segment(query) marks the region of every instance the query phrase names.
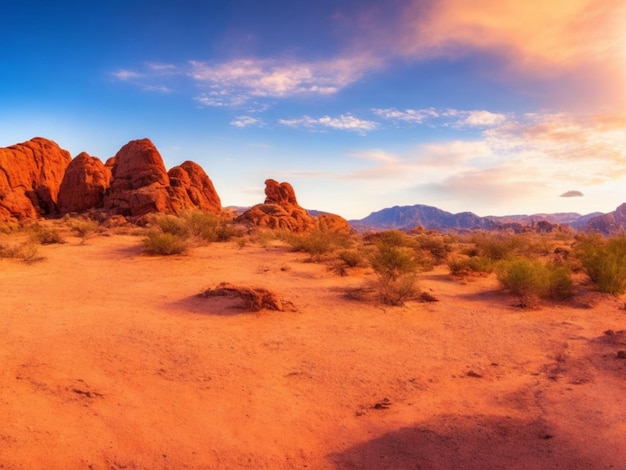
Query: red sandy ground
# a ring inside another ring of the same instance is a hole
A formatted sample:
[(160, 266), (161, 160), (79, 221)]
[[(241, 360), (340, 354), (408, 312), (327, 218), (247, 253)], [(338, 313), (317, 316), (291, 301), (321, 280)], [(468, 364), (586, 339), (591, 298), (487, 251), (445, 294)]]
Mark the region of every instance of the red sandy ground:
[[(0, 469), (235, 469), (455, 469), (579, 469), (626, 468), (626, 361), (616, 354), (626, 348), (624, 301), (604, 294), (582, 294), (568, 305), (549, 305), (533, 311), (517, 308), (492, 277), (463, 282), (451, 278), (443, 266), (421, 276), (420, 286), (440, 298), (439, 302), (385, 308), (347, 298), (345, 288), (358, 287), (372, 275), (363, 270), (341, 278), (321, 264), (303, 262), (307, 257), (276, 246), (213, 244), (176, 257), (152, 257), (142, 254), (140, 237), (117, 235), (42, 247), (43, 260), (30, 265), (14, 260), (0, 260)], [(198, 293), (221, 282), (268, 288), (294, 304), (296, 311), (249, 313), (237, 308), (237, 300), (199, 298)]]

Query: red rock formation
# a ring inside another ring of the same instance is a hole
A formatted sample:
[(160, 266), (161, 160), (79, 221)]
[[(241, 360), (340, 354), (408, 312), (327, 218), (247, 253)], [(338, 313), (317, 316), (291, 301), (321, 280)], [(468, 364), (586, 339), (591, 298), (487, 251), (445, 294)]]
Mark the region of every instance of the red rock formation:
[(273, 229), (284, 229), (295, 232), (301, 232), (306, 231), (314, 227), (315, 223), (314, 219), (301, 207), (297, 203), (294, 191), (289, 183), (279, 183), (271, 178), (265, 181), (265, 190), (266, 198), (264, 203), (256, 205), (251, 208), (236, 219), (239, 222), (252, 224), (261, 227), (265, 227)]
[(284, 229), (294, 232), (304, 232), (312, 229), (316, 226), (323, 230), (345, 233), (353, 232), (347, 221), (339, 216), (332, 214), (324, 214), (316, 218), (312, 216), (304, 209), (298, 205), (294, 190), (290, 184), (285, 182), (279, 183), (271, 178), (265, 181), (266, 186), (265, 191), (266, 197), (265, 202), (254, 206), (236, 219), (239, 222), (252, 224), (261, 227), (265, 227), (273, 229)]
[(64, 173), (71, 160), (71, 156), (68, 151), (62, 149), (53, 141), (38, 137), (26, 142), (6, 148), (0, 148), (0, 220), (35, 218), (41, 216), (55, 213), (57, 208), (57, 198)]
[(109, 212), (126, 216), (140, 216), (151, 212), (174, 213), (168, 192), (169, 180), (162, 158), (155, 146), (148, 138), (130, 142), (122, 147), (113, 160), (109, 159), (106, 164), (112, 169), (112, 182), (108, 193), (104, 199), (104, 209)]
[(211, 180), (202, 168), (197, 164), (191, 161), (185, 161), (184, 163), (169, 170), (168, 174), (171, 188), (170, 193), (172, 197), (172, 205), (178, 213), (185, 209), (194, 208), (218, 214), (221, 210), (221, 202)]
[(324, 213), (317, 216), (317, 225), (322, 231), (329, 232), (346, 234), (350, 234), (354, 232), (354, 230), (350, 225), (347, 220), (340, 216), (335, 214)]
[(286, 182), (280, 183), (272, 179), (265, 180), (266, 189), (265, 190), (266, 197), (265, 204), (277, 204), (283, 206), (299, 206), (292, 185)]
[(84, 152), (73, 159), (65, 171), (65, 175), (61, 184), (58, 199), (58, 209), (60, 213), (81, 212), (87, 211), (91, 209), (102, 207), (105, 193), (109, 187), (111, 180), (111, 173), (97, 157), (93, 157)]

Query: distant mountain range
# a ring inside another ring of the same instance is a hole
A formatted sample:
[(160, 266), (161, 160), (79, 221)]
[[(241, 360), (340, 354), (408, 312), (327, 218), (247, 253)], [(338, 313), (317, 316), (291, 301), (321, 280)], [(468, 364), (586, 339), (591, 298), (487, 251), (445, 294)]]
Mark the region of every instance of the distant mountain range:
[(393, 229), (405, 230), (421, 226), (426, 229), (442, 230), (451, 229), (492, 229), (525, 226), (541, 223), (567, 225), (580, 230), (593, 230), (605, 233), (616, 233), (624, 230), (626, 223), (626, 204), (622, 204), (616, 211), (606, 214), (598, 212), (584, 215), (573, 213), (540, 214), (526, 215), (494, 216), (481, 217), (471, 212), (465, 212), (454, 214), (428, 205), (396, 206), (375, 212), (362, 219), (356, 220), (349, 220), (350, 225), (358, 231)]

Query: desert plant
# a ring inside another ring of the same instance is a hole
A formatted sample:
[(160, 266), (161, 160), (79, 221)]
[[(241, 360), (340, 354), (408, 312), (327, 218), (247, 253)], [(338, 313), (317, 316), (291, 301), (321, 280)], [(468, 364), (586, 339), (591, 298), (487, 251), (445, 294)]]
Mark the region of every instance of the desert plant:
[(502, 260), (517, 253), (523, 252), (528, 243), (521, 237), (517, 235), (497, 233), (479, 232), (472, 236), (471, 240), (476, 245), (476, 255), (483, 256), (495, 261)]
[(522, 257), (514, 257), (500, 263), (497, 269), (497, 276), (500, 283), (514, 295), (519, 297), (523, 306), (533, 305), (540, 299), (563, 300), (572, 296), (572, 282), (570, 272), (566, 266), (549, 263), (544, 264), (539, 260)]
[(31, 232), (30, 237), (33, 242), (38, 243), (43, 245), (52, 244), (61, 244), (65, 242), (61, 233), (58, 229), (44, 226), (39, 224), (35, 224), (30, 228)]
[(160, 214), (154, 218), (155, 224), (160, 228), (162, 232), (178, 236), (178, 237), (185, 238), (190, 235), (190, 230), (187, 222), (182, 218), (174, 215), (166, 214)]
[(409, 247), (388, 245), (383, 243), (377, 245), (375, 250), (370, 255), (370, 263), (372, 268), (376, 274), (377, 280), (374, 287), (378, 294), (379, 300), (383, 303), (391, 305), (402, 305), (405, 301), (415, 297), (418, 293), (416, 285), (417, 277), (418, 263), (415, 258), (415, 251)]
[(302, 251), (309, 254), (311, 260), (316, 262), (321, 260), (325, 256), (340, 248), (347, 248), (350, 244), (350, 240), (349, 236), (337, 232), (324, 230), (316, 228), (306, 233), (289, 233), (283, 234), (284, 240), (291, 246), (294, 251)]
[(415, 259), (413, 250), (403, 247), (392, 246), (385, 244), (380, 244), (370, 257), (370, 262), (372, 267), (378, 276), (383, 279), (394, 281), (406, 274), (413, 273), (417, 270), (417, 263)]
[(143, 241), (147, 252), (152, 254), (169, 255), (179, 254), (185, 252), (188, 248), (187, 240), (182, 236), (167, 232), (155, 231), (148, 232), (147, 236)]
[(598, 234), (591, 234), (577, 237), (574, 249), (575, 254), (581, 262), (583, 268), (589, 277), (597, 286), (599, 291), (616, 295), (620, 295), (626, 292), (626, 236), (620, 236), (607, 239)]
[(97, 232), (100, 228), (100, 224), (96, 221), (92, 219), (82, 218), (68, 219), (68, 225), (71, 230), (78, 236), (83, 239), (92, 234)]
[(31, 262), (42, 258), (38, 257), (38, 248), (32, 241), (19, 244), (13, 244), (9, 245), (0, 243), (0, 258), (7, 258), (20, 259), (27, 262)]
[(491, 259), (485, 256), (468, 256), (456, 255), (454, 256), (450, 256), (447, 260), (447, 264), (451, 274), (458, 276), (462, 276), (474, 273), (479, 274), (489, 274), (494, 271), (496, 263)]
[(399, 306), (403, 305), (406, 301), (416, 299), (419, 294), (419, 290), (417, 286), (417, 274), (409, 274), (393, 280), (392, 279), (378, 278), (374, 284), (375, 292), (376, 290), (380, 302), (387, 305)]
[(203, 240), (209, 242), (223, 242), (242, 235), (242, 230), (218, 215), (198, 210), (193, 210), (182, 213), (181, 217), (185, 222), (190, 234)]
[(366, 260), (364, 256), (360, 251), (352, 249), (353, 250), (344, 250), (340, 251), (337, 255), (339, 259), (349, 267), (353, 267), (362, 266), (366, 264)]

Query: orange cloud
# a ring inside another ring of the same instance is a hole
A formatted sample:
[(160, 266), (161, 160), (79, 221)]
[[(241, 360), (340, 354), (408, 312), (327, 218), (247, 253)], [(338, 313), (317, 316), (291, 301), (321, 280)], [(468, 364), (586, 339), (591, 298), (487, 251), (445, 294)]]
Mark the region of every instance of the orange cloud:
[(403, 46), (406, 52), (420, 55), (432, 53), (453, 53), (458, 47), (489, 49), (511, 55), (526, 66), (547, 67), (564, 67), (577, 66), (582, 62), (594, 62), (600, 60), (611, 60), (614, 56), (622, 54), (625, 35), (623, 26), (626, 22), (626, 10), (623, 0), (530, 0), (526, 1), (512, 0), (440, 0), (433, 3), (427, 14), (423, 13), (423, 2), (415, 1), (408, 17), (408, 35)]
[(605, 101), (626, 101), (626, 3), (622, 0), (439, 0), (433, 1), (413, 0), (403, 17), (403, 24), (394, 38), (387, 36), (383, 39), (392, 41), (390, 49), (401, 55), (421, 59), (440, 57), (454, 58), (470, 53), (487, 53), (504, 60), (507, 77), (560, 78), (579, 83), (577, 91), (603, 96)]

